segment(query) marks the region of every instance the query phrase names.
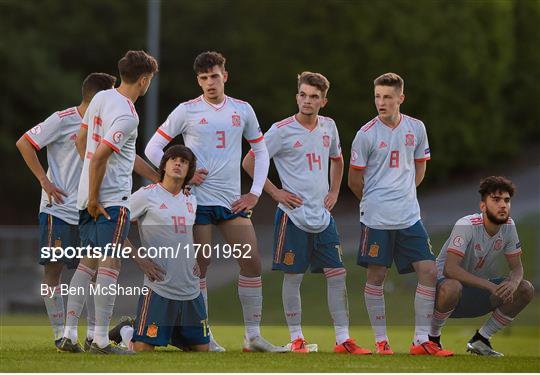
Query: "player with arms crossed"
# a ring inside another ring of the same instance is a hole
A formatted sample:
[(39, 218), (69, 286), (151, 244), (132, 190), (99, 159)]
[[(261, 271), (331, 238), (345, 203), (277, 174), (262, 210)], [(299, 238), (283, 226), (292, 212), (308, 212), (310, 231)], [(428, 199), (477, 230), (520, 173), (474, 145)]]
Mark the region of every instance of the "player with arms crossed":
[[(510, 324), (513, 320), (531, 301), (534, 295), (534, 289), (531, 283), (523, 278), (523, 268), (521, 260), (521, 246), (514, 222), (510, 217), (511, 199), (516, 189), (510, 180), (499, 176), (491, 176), (482, 180), (479, 189), (481, 198), (480, 207), (481, 213), (465, 216), (457, 221), (450, 236), (443, 246), (436, 260), (438, 271), (438, 281), (435, 310), (432, 322), (430, 339), (440, 345), (441, 330), (448, 318), (462, 318), (479, 317), (491, 312), (491, 316), (469, 341), (467, 345), (467, 351), (480, 355), (493, 356), (503, 356), (498, 352), (493, 350), (489, 340), (496, 333)], [(496, 270), (497, 260), (504, 256), (510, 269), (508, 277), (500, 277)]]
[[(268, 179), (263, 188), (278, 204), (275, 220), (273, 269), (284, 271), (282, 299), (291, 339), (291, 351), (307, 353), (313, 346), (306, 343), (301, 326), (301, 308), (300, 285), (309, 265), (312, 271), (326, 275), (328, 304), (334, 324), (336, 339), (335, 353), (370, 354), (369, 350), (360, 348), (349, 335), (348, 305), (346, 287), (346, 271), (342, 262), (340, 242), (335, 222), (330, 213), (337, 200), (343, 173), (343, 160), (337, 127), (332, 119), (317, 115), (328, 101), (326, 95), (331, 83), (320, 73), (304, 72), (298, 76), (298, 91), (296, 98), (299, 110), (297, 114), (272, 125), (265, 138), (270, 157), (274, 160), (283, 189), (278, 188)], [(250, 151), (244, 159), (243, 166), (248, 174), (253, 175), (255, 156)], [(330, 159), (330, 188), (328, 182)]]
[[(110, 248), (122, 244), (129, 230), (129, 199), (131, 194), (133, 170), (147, 178), (157, 180), (157, 173), (148, 165), (143, 162), (136, 163), (135, 145), (139, 120), (134, 104), (138, 97), (145, 94), (158, 67), (155, 59), (142, 51), (128, 51), (118, 64), (121, 81), (119, 88), (99, 92), (93, 99), (84, 117), (80, 135), (87, 133), (83, 167), (78, 191), (77, 206), (80, 211), (79, 224), (82, 246), (90, 245), (108, 253), (106, 259), (82, 258), (81, 265), (73, 276), (70, 286), (87, 288), (97, 268), (96, 287), (108, 289), (116, 284), (121, 265), (120, 258), (111, 257)], [(130, 352), (109, 344), (108, 327), (114, 306), (115, 293), (97, 293), (94, 297), (96, 318), (94, 339), (88, 351), (98, 354), (125, 354)], [(66, 326), (60, 349), (67, 351), (77, 351), (77, 323), (87, 294), (71, 294), (68, 299)]]
[(142, 244), (145, 248), (154, 247), (168, 247), (177, 251), (170, 254), (159, 254), (156, 259), (136, 258), (137, 263), (145, 273), (144, 284), (151, 291), (146, 295), (140, 295), (137, 317), (133, 327), (125, 326), (122, 322), (109, 333), (110, 338), (117, 342), (121, 341), (137, 352), (154, 350), (155, 346), (165, 346), (169, 344), (188, 351), (208, 351), (209, 335), (206, 324), (206, 312), (199, 285), (199, 277), (194, 272), (198, 271), (193, 245), (193, 227), (197, 203), (194, 194), (185, 195), (183, 190), (187, 182), (193, 177), (196, 167), (194, 154), (187, 147), (180, 145), (173, 145), (166, 150), (159, 165), (160, 182), (143, 187), (133, 194), (130, 201), (131, 219), (137, 222)]
[[(44, 247), (75, 247), (80, 245), (78, 226), (78, 210), (76, 206), (77, 192), (82, 166), (75, 144), (82, 119), (94, 95), (99, 91), (113, 88), (116, 78), (105, 73), (92, 73), (85, 78), (82, 85), (82, 102), (77, 106), (56, 112), (24, 134), (16, 144), (27, 165), (39, 182), (42, 188), (39, 216), (40, 238), (40, 250)], [(74, 258), (54, 262), (41, 256), (39, 263), (45, 266), (43, 281), (53, 292), (43, 296), (47, 312), (55, 336), (55, 346), (59, 346), (63, 334), (65, 317), (63, 297), (60, 292), (60, 277), (65, 264), (70, 269), (77, 268), (78, 260)], [(46, 174), (37, 156), (37, 152), (47, 146), (47, 157), (48, 169)], [(87, 306), (88, 319), (91, 323), (94, 318), (93, 303)], [(87, 336), (93, 338), (93, 325), (89, 323)]]
[[(268, 154), (256, 116), (249, 103), (226, 96), (223, 90), (229, 76), (225, 68), (225, 58), (218, 52), (204, 52), (197, 56), (194, 63), (194, 69), (203, 94), (197, 98), (179, 105), (159, 128), (147, 146), (145, 152), (149, 160), (156, 165), (160, 162), (164, 147), (177, 135), (182, 134), (185, 145), (193, 151), (197, 158), (197, 168), (194, 178), (189, 182), (194, 186), (192, 192), (197, 197), (198, 205), (194, 230), (195, 244), (212, 246), (212, 229), (215, 224), (218, 228), (230, 246), (239, 245), (242, 253), (238, 260), (240, 268), (238, 291), (242, 306), (245, 326), (244, 351), (284, 351), (286, 348), (274, 346), (261, 337), (260, 326), (262, 311), (262, 295), (261, 262), (254, 229), (250, 217), (250, 210), (255, 206), (261, 193), (268, 171), (269, 162)], [(240, 166), (242, 155), (242, 137), (246, 138), (257, 157), (256, 161), (253, 184), (249, 193), (240, 197)], [(198, 259), (201, 272), (201, 290), (208, 308), (205, 274), (211, 259), (205, 257), (203, 252), (199, 250)], [(211, 336), (210, 351), (224, 351)]]
[(365, 301), (371, 324), (375, 334), (377, 354), (388, 355), (393, 354), (387, 335), (383, 284), (389, 268), (394, 261), (400, 274), (416, 272), (418, 280), (414, 302), (415, 316), (415, 334), (410, 354), (417, 355), (451, 356), (451, 352), (441, 349), (436, 343), (429, 341), (428, 335), (435, 302), (436, 268), (427, 233), (420, 218), (420, 211), (415, 188), (423, 181), (430, 153), (425, 126), (421, 121), (400, 113), (400, 106), (405, 99), (402, 78), (395, 73), (386, 73), (374, 80), (375, 105), (379, 115), (358, 130), (352, 146), (349, 174), (349, 187), (360, 200), (360, 213), (361, 231), (358, 264), (367, 268), (367, 280), (364, 291)]

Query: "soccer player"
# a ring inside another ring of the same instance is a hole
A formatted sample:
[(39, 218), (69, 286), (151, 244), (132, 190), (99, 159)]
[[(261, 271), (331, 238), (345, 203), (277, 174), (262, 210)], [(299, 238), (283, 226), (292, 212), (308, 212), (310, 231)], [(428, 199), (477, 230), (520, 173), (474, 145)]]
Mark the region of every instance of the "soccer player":
[[(334, 324), (336, 338), (335, 353), (370, 354), (369, 350), (360, 348), (349, 335), (348, 305), (346, 287), (346, 271), (343, 265), (339, 238), (335, 222), (330, 212), (337, 201), (344, 167), (338, 131), (335, 122), (330, 118), (317, 115), (327, 103), (327, 94), (330, 83), (322, 74), (305, 71), (298, 76), (296, 100), (298, 107), (298, 113), (272, 125), (264, 137), (270, 157), (274, 160), (283, 189), (277, 188), (268, 178), (263, 188), (278, 204), (275, 220), (273, 269), (284, 271), (282, 294), (284, 310), (291, 337), (291, 351), (306, 353), (310, 350), (301, 329), (301, 304), (300, 287), (304, 274), (310, 265), (312, 272), (323, 273), (327, 280), (327, 291), (328, 305)], [(243, 166), (248, 174), (253, 175), (255, 156), (250, 151), (244, 159)], [(330, 187), (328, 181), (330, 159)]]
[[(79, 245), (78, 218), (78, 211), (76, 207), (77, 190), (83, 162), (78, 157), (75, 142), (82, 119), (93, 96), (99, 91), (112, 88), (116, 80), (114, 76), (103, 73), (92, 73), (85, 78), (82, 85), (82, 102), (77, 106), (56, 112), (24, 134), (16, 144), (27, 165), (41, 185), (42, 190), (39, 214), (40, 238), (40, 250), (44, 247), (66, 247)], [(77, 268), (77, 258), (65, 258), (58, 262), (53, 262), (41, 253), (39, 263), (44, 266), (43, 284), (48, 286), (49, 292), (43, 297), (54, 335), (56, 347), (60, 344), (64, 328), (65, 315), (63, 297), (60, 293), (60, 277), (65, 264), (70, 269)], [(46, 173), (37, 156), (37, 151), (47, 147), (47, 157), (48, 169)], [(87, 305), (88, 321), (94, 321), (93, 304)], [(89, 323), (87, 336), (93, 338), (93, 325)]]
[[(458, 318), (479, 317), (491, 312), (491, 316), (469, 341), (466, 350), (479, 355), (498, 356), (504, 355), (492, 349), (490, 340), (493, 335), (510, 324), (513, 320), (531, 301), (534, 295), (534, 289), (531, 283), (523, 278), (523, 268), (521, 260), (521, 246), (514, 222), (510, 217), (511, 199), (516, 189), (510, 180), (499, 176), (490, 176), (480, 182), (479, 192), (481, 197), (480, 206), (481, 213), (465, 216), (457, 221), (450, 236), (443, 246), (436, 260), (438, 271), (438, 280), (435, 310), (431, 326), (430, 339), (440, 345), (441, 330), (448, 318)], [(497, 273), (495, 265), (502, 256), (506, 258), (510, 271), (507, 277), (502, 277)]]
[(137, 221), (142, 244), (146, 249), (150, 247), (175, 249), (171, 254), (160, 254), (153, 260), (146, 258), (138, 259), (138, 263), (145, 272), (144, 284), (151, 291), (146, 295), (140, 295), (137, 317), (134, 326), (117, 329), (118, 335), (109, 334), (112, 340), (121, 341), (130, 346), (137, 352), (154, 350), (154, 346), (166, 346), (170, 344), (189, 351), (208, 351), (209, 336), (206, 325), (206, 313), (203, 299), (201, 294), (198, 275), (193, 272), (197, 270), (197, 264), (193, 246), (193, 225), (195, 221), (196, 199), (193, 194), (185, 195), (183, 190), (187, 182), (193, 177), (196, 167), (194, 154), (186, 146), (174, 145), (165, 151), (159, 166), (160, 182), (143, 187), (133, 194), (130, 201), (131, 219)]
[(359, 129), (352, 145), (348, 186), (360, 200), (360, 213), (361, 231), (358, 264), (367, 268), (367, 280), (364, 291), (365, 302), (376, 341), (376, 353), (386, 355), (393, 354), (387, 335), (383, 284), (388, 270), (394, 261), (400, 274), (416, 272), (418, 280), (414, 302), (415, 318), (415, 336), (409, 353), (416, 355), (448, 356), (453, 353), (441, 349), (436, 343), (429, 341), (428, 335), (434, 307), (436, 280), (436, 268), (427, 233), (420, 218), (420, 211), (415, 189), (423, 180), (430, 153), (425, 126), (421, 121), (400, 113), (400, 106), (405, 99), (402, 78), (395, 73), (386, 73), (375, 79), (374, 84), (375, 105), (379, 115)]
[[(158, 166), (163, 154), (163, 148), (177, 135), (182, 134), (185, 144), (193, 151), (197, 158), (197, 169), (191, 183), (198, 202), (194, 232), (195, 244), (212, 245), (212, 228), (216, 225), (230, 246), (239, 245), (242, 252), (238, 260), (240, 268), (238, 291), (242, 306), (245, 326), (244, 351), (282, 351), (286, 349), (272, 345), (260, 336), (260, 323), (262, 311), (262, 295), (261, 262), (254, 230), (250, 217), (250, 211), (256, 204), (261, 193), (267, 175), (269, 163), (268, 154), (256, 116), (251, 106), (246, 102), (226, 96), (223, 90), (229, 76), (225, 68), (225, 59), (219, 52), (204, 52), (197, 56), (194, 63), (194, 69), (203, 94), (197, 98), (179, 105), (159, 128), (146, 147), (145, 153), (151, 162)], [(242, 136), (249, 142), (253, 151), (257, 155), (253, 184), (249, 193), (240, 196), (240, 165), (242, 154)], [(206, 272), (211, 258), (205, 258), (203, 252), (199, 252), (199, 264), (201, 272), (201, 288), (207, 306)], [(211, 337), (210, 351), (225, 351)]]
[[(92, 100), (84, 117), (82, 126), (88, 133), (82, 172), (78, 190), (77, 205), (80, 211), (79, 226), (82, 244), (101, 249), (102, 255), (108, 256), (104, 259), (83, 258), (79, 267), (73, 276), (70, 286), (87, 288), (97, 268), (96, 287), (108, 289), (116, 284), (121, 265), (120, 259), (111, 253), (111, 249), (123, 243), (129, 229), (129, 199), (131, 194), (132, 180), (131, 176), (136, 159), (135, 145), (139, 120), (134, 104), (139, 97), (145, 94), (158, 67), (156, 59), (142, 51), (128, 51), (118, 64), (121, 83), (118, 88), (100, 92)], [(99, 293), (94, 296), (96, 320), (94, 338), (89, 351), (98, 354), (125, 354), (130, 352), (109, 344), (108, 328), (114, 305), (115, 293)], [(87, 294), (71, 294), (68, 299), (66, 325), (60, 349), (66, 351), (77, 351), (77, 325), (79, 316)], [(150, 179), (154, 178), (151, 167), (147, 166), (145, 177)]]

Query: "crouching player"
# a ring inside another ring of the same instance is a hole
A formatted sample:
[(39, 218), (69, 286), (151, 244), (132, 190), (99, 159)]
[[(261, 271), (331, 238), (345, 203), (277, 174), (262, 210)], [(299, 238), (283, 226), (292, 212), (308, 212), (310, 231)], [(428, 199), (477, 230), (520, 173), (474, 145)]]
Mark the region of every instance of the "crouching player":
[[(521, 247), (514, 222), (509, 216), (512, 198), (515, 188), (511, 181), (503, 177), (491, 176), (481, 181), (479, 192), (481, 196), (480, 208), (482, 213), (465, 216), (457, 221), (449, 238), (444, 245), (436, 261), (438, 269), (438, 282), (434, 315), (432, 321), (430, 340), (440, 345), (442, 327), (448, 318), (463, 318), (480, 317), (492, 311), (491, 316), (467, 343), (467, 351), (480, 355), (495, 356), (503, 356), (491, 348), (490, 337), (508, 325), (533, 298), (534, 289), (531, 283), (523, 278), (523, 268), (521, 260)], [(499, 277), (493, 270), (497, 260), (504, 255), (511, 270), (507, 277)]]
[(121, 341), (137, 352), (154, 350), (155, 346), (165, 346), (169, 344), (190, 351), (208, 351), (209, 336), (207, 328), (207, 315), (203, 299), (200, 293), (197, 263), (193, 248), (193, 237), (192, 228), (195, 220), (196, 200), (194, 195), (184, 195), (184, 188), (195, 172), (195, 157), (189, 148), (176, 144), (165, 151), (159, 166), (160, 182), (142, 188), (132, 195), (130, 205), (133, 220), (138, 222), (142, 246), (160, 248), (168, 247), (175, 250), (169, 253), (164, 253), (153, 259), (137, 257), (136, 262), (145, 273), (144, 284), (149, 290), (148, 294), (140, 296), (137, 317), (132, 328), (127, 318), (109, 332), (110, 339), (117, 342)]

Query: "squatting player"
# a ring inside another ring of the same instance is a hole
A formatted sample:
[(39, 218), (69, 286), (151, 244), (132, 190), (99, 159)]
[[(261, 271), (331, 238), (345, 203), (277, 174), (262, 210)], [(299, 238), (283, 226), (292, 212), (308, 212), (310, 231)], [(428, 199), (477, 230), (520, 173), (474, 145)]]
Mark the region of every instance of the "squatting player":
[(402, 78), (393, 73), (386, 73), (374, 80), (375, 105), (379, 115), (358, 130), (352, 146), (349, 174), (349, 187), (360, 200), (360, 213), (361, 231), (358, 264), (367, 267), (367, 280), (364, 291), (365, 302), (376, 341), (376, 353), (386, 355), (393, 354), (387, 335), (383, 284), (389, 267), (394, 261), (400, 274), (416, 271), (418, 279), (414, 303), (415, 313), (415, 334), (410, 353), (414, 355), (426, 354), (446, 357), (453, 353), (441, 349), (436, 343), (429, 341), (428, 334), (435, 301), (436, 275), (435, 257), (431, 251), (428, 235), (420, 218), (420, 211), (415, 189), (423, 179), (430, 154), (425, 126), (421, 121), (400, 113), (400, 106), (405, 99)]
[[(218, 52), (204, 52), (197, 56), (194, 63), (194, 69), (203, 94), (197, 98), (179, 105), (159, 128), (147, 146), (145, 152), (149, 160), (156, 165), (161, 161), (164, 147), (177, 135), (182, 134), (185, 144), (193, 151), (197, 158), (197, 170), (191, 183), (198, 202), (194, 232), (195, 243), (212, 246), (212, 228), (216, 225), (228, 243), (241, 245), (242, 255), (238, 260), (240, 271), (238, 286), (238, 293), (242, 305), (245, 327), (244, 351), (284, 351), (285, 349), (271, 344), (261, 337), (260, 326), (262, 311), (262, 295), (261, 262), (254, 229), (250, 217), (250, 210), (255, 206), (261, 193), (268, 171), (269, 161), (268, 154), (256, 116), (252, 108), (248, 103), (225, 95), (224, 89), (228, 76), (225, 66), (225, 58)], [(248, 194), (240, 196), (240, 165), (242, 154), (242, 137), (246, 138), (257, 157), (252, 188)], [(205, 276), (210, 259), (205, 258), (203, 252), (199, 252), (199, 264), (201, 272), (201, 289), (207, 305)], [(210, 351), (225, 351), (211, 338)], [(249, 254), (244, 258), (250, 248)]]
[(207, 329), (206, 312), (203, 298), (200, 292), (197, 263), (193, 247), (193, 226), (195, 219), (197, 203), (194, 194), (185, 195), (183, 191), (186, 184), (193, 176), (196, 167), (194, 154), (186, 146), (174, 145), (165, 151), (159, 166), (160, 182), (143, 187), (133, 194), (130, 201), (131, 220), (137, 222), (141, 239), (141, 244), (145, 247), (169, 247), (180, 251), (169, 254), (160, 254), (156, 259), (142, 258), (137, 261), (145, 273), (144, 285), (151, 291), (147, 294), (140, 296), (137, 315), (133, 328), (118, 326), (111, 330), (110, 337), (117, 342), (122, 341), (137, 352), (154, 350), (154, 346), (165, 346), (169, 344), (190, 351), (208, 351), (209, 333)]
[[(113, 88), (116, 78), (105, 73), (92, 73), (85, 78), (82, 85), (82, 102), (77, 106), (56, 112), (24, 134), (16, 144), (27, 165), (41, 185), (42, 191), (39, 215), (40, 237), (40, 247), (60, 247), (79, 246), (78, 218), (79, 214), (76, 205), (77, 190), (82, 168), (82, 162), (77, 153), (75, 143), (82, 119), (94, 95), (99, 91)], [(44, 265), (43, 283), (49, 287), (50, 292), (43, 296), (48, 316), (54, 333), (55, 345), (59, 345), (63, 334), (65, 317), (63, 297), (60, 292), (60, 278), (64, 265), (71, 269), (77, 267), (78, 259), (72, 258), (55, 262), (40, 256), (40, 264)], [(47, 159), (48, 169), (46, 174), (35, 152), (47, 147)], [(89, 323), (94, 321), (93, 304), (87, 307)], [(87, 337), (93, 338), (93, 324), (89, 324)]]
[[(139, 120), (134, 104), (137, 99), (145, 94), (158, 67), (156, 60), (143, 51), (128, 51), (118, 64), (121, 83), (118, 88), (100, 92), (92, 100), (84, 117), (82, 127), (87, 129), (88, 133), (82, 172), (78, 190), (77, 205), (80, 211), (79, 225), (82, 244), (100, 248), (105, 251), (107, 245), (122, 244), (127, 235), (129, 227), (129, 202), (132, 184), (132, 173), (136, 157), (135, 145)], [(86, 287), (97, 269), (96, 286), (106, 288), (116, 284), (121, 264), (120, 259), (107, 254), (106, 260), (85, 258), (81, 260), (82, 266), (74, 274), (69, 287)], [(109, 344), (108, 327), (114, 306), (115, 295), (111, 293), (94, 295), (96, 319), (94, 338), (89, 351), (98, 354), (125, 354), (130, 352)], [(67, 351), (77, 351), (77, 328), (78, 320), (86, 295), (74, 294), (68, 297), (66, 327), (60, 349)], [(147, 165), (149, 171), (145, 177), (153, 179), (152, 169)]]
[[(326, 77), (318, 73), (304, 72), (298, 76), (298, 92), (296, 96), (298, 113), (273, 125), (265, 135), (269, 156), (273, 158), (280, 178), (282, 189), (278, 188), (268, 179), (263, 188), (278, 204), (275, 220), (273, 269), (284, 271), (282, 294), (285, 315), (290, 332), (292, 352), (309, 352), (309, 347), (301, 329), (301, 306), (300, 287), (304, 274), (310, 265), (312, 272), (324, 273), (327, 280), (327, 291), (328, 305), (334, 324), (336, 338), (335, 353), (371, 354), (369, 350), (360, 348), (349, 335), (348, 305), (346, 287), (346, 272), (341, 259), (340, 242), (335, 222), (330, 213), (337, 200), (343, 173), (343, 161), (337, 127), (332, 119), (317, 114), (327, 103), (327, 94), (330, 84)], [(248, 153), (244, 159), (243, 166), (249, 175), (253, 174), (255, 160), (253, 153)], [(330, 187), (328, 181), (330, 159)]]
[[(534, 295), (534, 289), (531, 283), (523, 278), (523, 268), (521, 260), (521, 247), (515, 225), (510, 216), (511, 201), (515, 188), (511, 180), (498, 176), (490, 176), (481, 181), (479, 191), (481, 197), (480, 206), (481, 213), (465, 216), (457, 221), (450, 236), (444, 245), (436, 260), (438, 271), (438, 281), (435, 310), (431, 327), (431, 340), (440, 345), (441, 329), (448, 318), (458, 318), (477, 317), (492, 312), (491, 316), (469, 341), (467, 345), (467, 351), (481, 355), (494, 356), (503, 356), (498, 352), (493, 350), (489, 340), (496, 333), (510, 324), (525, 306), (530, 303)], [(504, 256), (511, 270), (507, 277), (500, 277), (495, 267), (497, 260)]]

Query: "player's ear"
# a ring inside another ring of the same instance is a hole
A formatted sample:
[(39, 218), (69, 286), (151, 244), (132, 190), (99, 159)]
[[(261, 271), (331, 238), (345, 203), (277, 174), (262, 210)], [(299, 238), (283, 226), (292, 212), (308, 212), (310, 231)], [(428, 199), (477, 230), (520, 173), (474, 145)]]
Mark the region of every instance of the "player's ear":
[(486, 211), (486, 203), (482, 200), (481, 199), (479, 206), (482, 213), (485, 213)]
[(399, 104), (401, 105), (405, 100), (405, 96), (402, 92), (402, 94), (400, 94), (399, 99)]
[(322, 99), (321, 109), (322, 108), (324, 108), (328, 102), (328, 98), (326, 97)]
[(225, 69), (223, 72), (223, 82), (226, 83), (228, 79), (228, 73)]

